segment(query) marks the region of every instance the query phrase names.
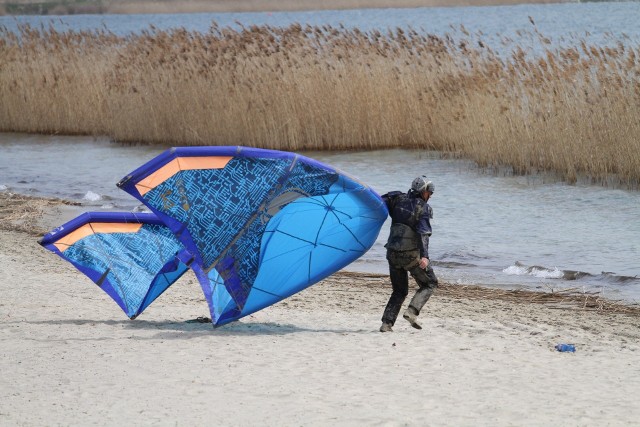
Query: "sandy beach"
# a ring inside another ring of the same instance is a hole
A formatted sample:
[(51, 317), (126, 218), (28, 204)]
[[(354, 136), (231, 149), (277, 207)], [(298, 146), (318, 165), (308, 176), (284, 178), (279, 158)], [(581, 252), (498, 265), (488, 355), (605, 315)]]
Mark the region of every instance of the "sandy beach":
[[(210, 315), (196, 279), (188, 273), (135, 320), (129, 320), (103, 292), (69, 265), (37, 244), (40, 232), (63, 223), (66, 206), (55, 201), (17, 197), (0, 192), (0, 370), (0, 425), (135, 425), (314, 426), (318, 425), (451, 426), (637, 425), (640, 418), (640, 310), (563, 298), (538, 299), (526, 293), (502, 293), (442, 284), (421, 314), (424, 330), (418, 331), (399, 318), (393, 333), (378, 333), (382, 311), (391, 290), (386, 276), (339, 273), (285, 301), (218, 329), (191, 320)], [(559, 343), (575, 343), (576, 353), (559, 353), (553, 347)]]

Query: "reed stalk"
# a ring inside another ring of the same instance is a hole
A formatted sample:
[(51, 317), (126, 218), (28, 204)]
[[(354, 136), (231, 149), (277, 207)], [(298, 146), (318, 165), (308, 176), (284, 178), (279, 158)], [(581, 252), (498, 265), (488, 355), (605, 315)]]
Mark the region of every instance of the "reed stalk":
[[(285, 150), (366, 150), (401, 147), (435, 150), (475, 160), (482, 167), (510, 166), (515, 173), (555, 171), (571, 183), (584, 176), (596, 182), (639, 188), (640, 178), (640, 63), (640, 47), (624, 39), (614, 47), (595, 46), (579, 39), (569, 47), (549, 47), (543, 55), (532, 55), (517, 46), (508, 58), (497, 54), (483, 41), (426, 35), (410, 30), (365, 33), (355, 29), (293, 25), (288, 27), (254, 26), (236, 30), (213, 25), (206, 33), (151, 28), (140, 35), (117, 36), (107, 31), (87, 32), (64, 32), (22, 26), (18, 35), (0, 29), (0, 130), (37, 133), (108, 135), (114, 140), (179, 145), (243, 145)], [(534, 29), (530, 36), (551, 43)]]

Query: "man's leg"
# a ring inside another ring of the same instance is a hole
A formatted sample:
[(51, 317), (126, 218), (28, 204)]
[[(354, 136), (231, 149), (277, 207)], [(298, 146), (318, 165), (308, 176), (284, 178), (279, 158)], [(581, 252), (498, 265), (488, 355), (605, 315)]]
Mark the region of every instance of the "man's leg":
[(398, 268), (394, 263), (393, 255), (389, 256), (388, 253), (390, 277), (393, 290), (383, 314), (382, 321), (383, 323), (387, 323), (393, 326), (395, 322), (408, 293), (408, 272), (402, 268)]
[(430, 264), (426, 270), (418, 268), (414, 268), (410, 272), (412, 276), (416, 281), (419, 287), (412, 299), (408, 308), (413, 310), (416, 316), (419, 314), (423, 307), (429, 299), (438, 285), (438, 280)]

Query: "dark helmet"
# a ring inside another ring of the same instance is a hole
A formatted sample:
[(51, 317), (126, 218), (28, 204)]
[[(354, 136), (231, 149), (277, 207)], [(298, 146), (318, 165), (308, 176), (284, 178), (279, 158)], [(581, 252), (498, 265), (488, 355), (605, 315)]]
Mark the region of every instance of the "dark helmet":
[(435, 186), (431, 181), (427, 180), (426, 176), (423, 175), (414, 179), (411, 186), (411, 189), (419, 193), (427, 191), (434, 194)]

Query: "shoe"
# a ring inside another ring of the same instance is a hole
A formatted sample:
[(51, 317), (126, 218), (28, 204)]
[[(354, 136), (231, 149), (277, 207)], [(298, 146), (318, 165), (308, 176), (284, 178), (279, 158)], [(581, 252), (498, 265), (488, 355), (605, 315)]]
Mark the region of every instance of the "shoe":
[(384, 322), (383, 322), (379, 330), (381, 331), (379, 332), (393, 332), (392, 327), (392, 325), (388, 323)]
[(412, 309), (409, 308), (404, 312), (403, 317), (405, 319), (410, 323), (413, 328), (418, 329), (422, 329), (422, 327), (417, 321), (417, 314), (414, 313)]

